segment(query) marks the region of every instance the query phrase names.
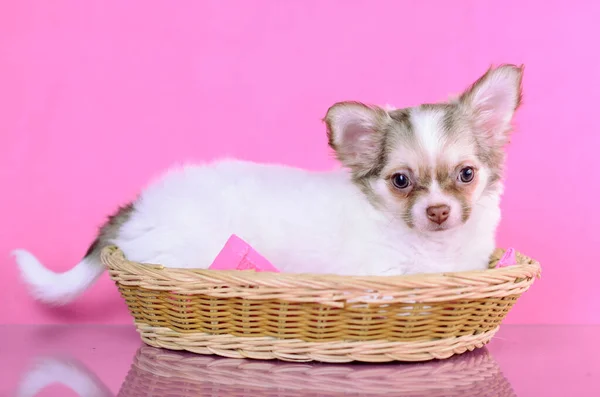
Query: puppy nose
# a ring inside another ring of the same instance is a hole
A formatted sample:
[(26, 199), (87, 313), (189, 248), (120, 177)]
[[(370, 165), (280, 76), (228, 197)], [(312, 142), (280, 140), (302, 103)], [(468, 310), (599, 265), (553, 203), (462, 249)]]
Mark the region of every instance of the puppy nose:
[(450, 213), (450, 207), (447, 205), (434, 205), (436, 206), (431, 206), (426, 209), (427, 216), (431, 221), (436, 223), (440, 225), (445, 222), (448, 218)]

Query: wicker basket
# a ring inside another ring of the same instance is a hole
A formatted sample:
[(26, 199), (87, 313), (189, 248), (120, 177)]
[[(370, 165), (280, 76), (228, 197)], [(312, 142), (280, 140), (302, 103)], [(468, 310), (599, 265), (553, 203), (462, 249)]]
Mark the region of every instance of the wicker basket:
[(182, 397), (209, 396), (296, 397), (316, 396), (325, 397), (349, 396), (458, 397), (516, 397), (509, 382), (503, 375), (498, 364), (485, 348), (446, 360), (408, 365), (342, 365), (314, 363), (306, 364), (274, 362), (260, 362), (237, 359), (208, 357), (179, 352), (174, 352), (143, 346), (137, 352), (129, 372), (117, 397), (177, 396)]
[(352, 362), (422, 361), (445, 358), (484, 346), (496, 333), (501, 322), (521, 294), (529, 288), (542, 271), (537, 262), (518, 254), (519, 264), (502, 268), (493, 268), (503, 251), (497, 250), (490, 262), (490, 269), (482, 271), (406, 276), (375, 276), (363, 277), (166, 268), (162, 266), (128, 261), (117, 247), (109, 247), (102, 251), (102, 259), (125, 300), (143, 341), (151, 346), (236, 358), (275, 359), (292, 361)]

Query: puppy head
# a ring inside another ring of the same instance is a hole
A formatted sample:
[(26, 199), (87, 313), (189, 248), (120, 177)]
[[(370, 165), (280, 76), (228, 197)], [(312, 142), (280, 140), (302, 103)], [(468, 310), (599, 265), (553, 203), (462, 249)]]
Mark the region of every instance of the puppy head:
[(408, 227), (424, 232), (434, 232), (453, 229), (467, 222), (474, 206), (485, 194), (499, 194), (504, 160), (504, 146), (508, 141), (513, 116), (521, 101), (521, 83), (523, 68), (510, 65), (504, 65), (489, 70), (458, 98), (450, 102), (423, 105), (404, 109), (388, 110), (355, 102), (337, 103), (329, 109), (325, 118), (328, 132), (329, 144), (342, 164), (351, 170), (353, 178), (373, 203), (406, 223)]

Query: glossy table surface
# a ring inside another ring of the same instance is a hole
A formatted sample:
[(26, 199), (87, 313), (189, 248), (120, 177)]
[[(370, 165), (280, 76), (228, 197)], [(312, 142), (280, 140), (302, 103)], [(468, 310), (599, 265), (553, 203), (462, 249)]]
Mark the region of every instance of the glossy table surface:
[(526, 326), (504, 325), (488, 347), (448, 359), (416, 364), (395, 363), (387, 364), (329, 364), (244, 360), (196, 355), (153, 348), (143, 345), (132, 326), (40, 326), (0, 325), (0, 396), (141, 396), (252, 396), (462, 396), (600, 396), (600, 326)]

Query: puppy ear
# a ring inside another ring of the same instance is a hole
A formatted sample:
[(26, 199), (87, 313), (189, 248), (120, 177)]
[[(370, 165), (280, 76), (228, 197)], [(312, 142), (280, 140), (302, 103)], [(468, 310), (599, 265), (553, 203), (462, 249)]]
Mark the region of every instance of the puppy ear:
[(460, 96), (459, 101), (463, 106), (475, 129), (476, 134), (490, 146), (502, 146), (507, 142), (511, 127), (511, 122), (514, 114), (521, 102), (522, 94), (522, 89), (521, 85), (523, 72), (523, 66), (503, 65), (496, 68), (491, 68), (468, 89)]
[(390, 117), (386, 111), (377, 107), (372, 107), (356, 102), (339, 102), (330, 107), (324, 119), (327, 126), (329, 145), (335, 152), (337, 158), (343, 165), (349, 168), (358, 176), (363, 176), (381, 166), (381, 155), (385, 139), (385, 129)]

